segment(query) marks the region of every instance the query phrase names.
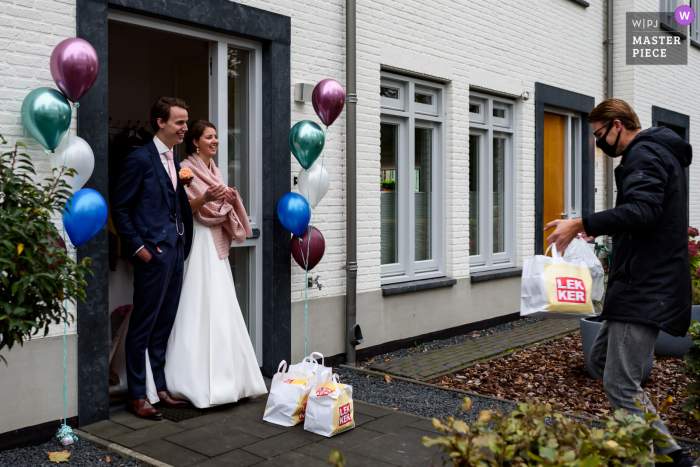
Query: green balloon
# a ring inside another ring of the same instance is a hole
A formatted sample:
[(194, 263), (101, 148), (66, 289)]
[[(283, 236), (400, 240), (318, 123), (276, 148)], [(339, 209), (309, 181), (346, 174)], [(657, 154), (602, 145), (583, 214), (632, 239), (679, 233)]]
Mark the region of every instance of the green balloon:
[(308, 170), (313, 164), (322, 152), (325, 142), (325, 135), (321, 127), (312, 121), (304, 120), (294, 125), (289, 134), (289, 145), (290, 149), (303, 168)]
[(31, 91), (24, 99), (21, 110), (21, 115), (24, 126), (30, 134), (43, 146), (53, 152), (69, 128), (71, 121), (71, 106), (63, 94), (53, 88), (43, 87)]

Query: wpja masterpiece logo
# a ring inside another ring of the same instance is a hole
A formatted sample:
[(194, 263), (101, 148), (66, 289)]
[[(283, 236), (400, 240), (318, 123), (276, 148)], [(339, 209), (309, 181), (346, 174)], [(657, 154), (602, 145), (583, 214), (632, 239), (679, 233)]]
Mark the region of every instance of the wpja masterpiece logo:
[(626, 17), (626, 65), (687, 65), (688, 52), (687, 35), (687, 26), (695, 17), (693, 10), (688, 7), (689, 11), (663, 12), (627, 12)]

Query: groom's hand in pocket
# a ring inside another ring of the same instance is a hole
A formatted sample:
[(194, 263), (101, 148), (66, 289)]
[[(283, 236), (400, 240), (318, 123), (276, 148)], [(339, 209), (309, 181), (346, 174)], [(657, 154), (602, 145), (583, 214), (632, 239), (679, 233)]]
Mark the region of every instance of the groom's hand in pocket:
[[(152, 255), (148, 249), (144, 247), (137, 254), (137, 255), (142, 262), (148, 263), (152, 259)], [(162, 251), (157, 246), (157, 251), (158, 253), (162, 253)]]

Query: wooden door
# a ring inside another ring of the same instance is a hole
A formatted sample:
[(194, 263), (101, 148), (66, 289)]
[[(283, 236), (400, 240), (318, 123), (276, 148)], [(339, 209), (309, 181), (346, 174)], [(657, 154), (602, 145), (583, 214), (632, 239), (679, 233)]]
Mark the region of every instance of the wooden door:
[[(544, 178), (543, 215), (544, 225), (556, 219), (562, 219), (565, 212), (565, 129), (567, 117), (560, 115), (544, 112)], [(545, 240), (554, 230), (550, 230), (544, 233), (544, 253), (550, 244)]]

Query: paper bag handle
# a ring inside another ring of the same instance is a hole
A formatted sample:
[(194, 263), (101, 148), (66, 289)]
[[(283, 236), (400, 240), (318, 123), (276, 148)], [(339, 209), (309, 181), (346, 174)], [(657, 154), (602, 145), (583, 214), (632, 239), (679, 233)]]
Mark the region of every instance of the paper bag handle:
[[(287, 372), (287, 362), (284, 360), (282, 360), (279, 365), (278, 367), (278, 371), (276, 372), (286, 374)], [(281, 372), (280, 370), (283, 366), (284, 368)]]
[(557, 250), (557, 248), (555, 243), (551, 244), (550, 245), (545, 252), (544, 256), (546, 256), (549, 254), (550, 250), (553, 250), (551, 255), (553, 258), (556, 257), (563, 257), (563, 252), (561, 255)]
[(325, 360), (323, 354), (322, 354), (319, 352), (313, 352), (307, 357), (314, 361), (314, 363), (318, 363), (318, 360), (314, 358), (314, 355), (316, 355), (320, 356), (321, 360), (321, 365), (324, 366), (325, 366)]
[(339, 379), (338, 374), (333, 373), (331, 379), (335, 388), (336, 394), (339, 394), (340, 392), (340, 387), (338, 386), (339, 382)]

